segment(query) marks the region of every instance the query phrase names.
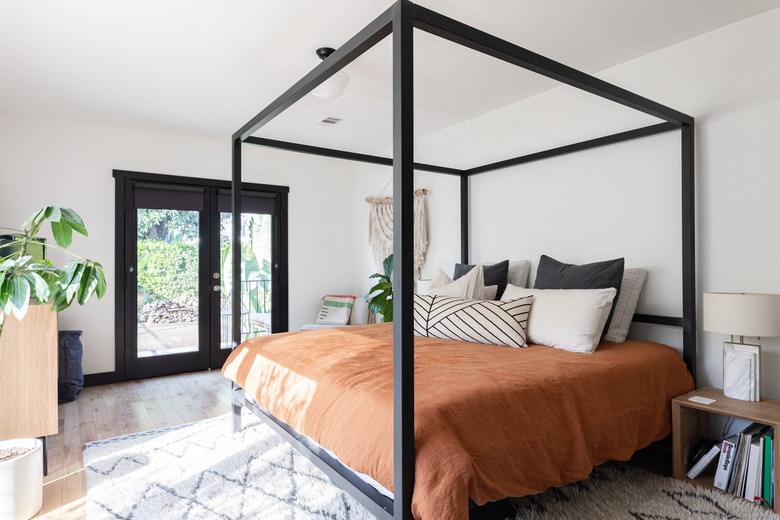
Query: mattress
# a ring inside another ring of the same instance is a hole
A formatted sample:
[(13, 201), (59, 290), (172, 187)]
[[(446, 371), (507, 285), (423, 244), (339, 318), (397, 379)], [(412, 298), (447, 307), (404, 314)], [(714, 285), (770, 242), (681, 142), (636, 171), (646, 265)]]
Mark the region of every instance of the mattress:
[[(670, 399), (693, 389), (692, 379), (675, 348), (649, 342), (602, 343), (594, 354), (581, 354), (534, 345), (522, 349), (419, 337), (415, 339), (415, 435), (416, 463), (412, 510), (416, 520), (467, 520), (469, 497), (478, 505), (510, 496), (524, 496), (586, 478), (594, 466), (611, 459), (622, 460), (670, 432)], [(223, 374), (243, 388), (247, 395), (294, 429), (335, 453), (345, 465), (369, 476), (389, 490), (393, 490), (392, 324), (371, 325), (269, 335), (246, 341), (234, 350), (223, 368)]]

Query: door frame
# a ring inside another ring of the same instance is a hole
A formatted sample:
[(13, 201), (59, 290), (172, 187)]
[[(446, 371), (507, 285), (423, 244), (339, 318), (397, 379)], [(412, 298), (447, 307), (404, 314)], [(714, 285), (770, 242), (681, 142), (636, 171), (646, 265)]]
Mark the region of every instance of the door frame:
[[(134, 183), (193, 186), (231, 190), (231, 182), (218, 180), (122, 170), (112, 170), (116, 181), (115, 190), (115, 363), (114, 381), (127, 381), (125, 353), (131, 341), (133, 332), (127, 326), (128, 316), (132, 303), (128, 299), (134, 292), (125, 290), (129, 268), (135, 264), (134, 251), (134, 236), (128, 231), (134, 215), (129, 215), (127, 210), (135, 210), (132, 204), (132, 188)], [(242, 190), (261, 191), (275, 194), (276, 217), (272, 232), (272, 254), (277, 260), (272, 270), (272, 332), (284, 332), (288, 331), (289, 303), (288, 268), (288, 201), (289, 187), (254, 183), (242, 183)], [(199, 271), (199, 281), (209, 279), (214, 266), (214, 260), (219, 254), (219, 250), (208, 252), (206, 261), (201, 261)], [(208, 335), (209, 350), (213, 351), (215, 338), (218, 343), (219, 330)], [(204, 210), (209, 211), (216, 202), (213, 197), (207, 196)], [(211, 224), (210, 234), (219, 229), (219, 218)], [(212, 356), (211, 368), (221, 367), (221, 361)], [(201, 333), (205, 335), (206, 331), (201, 324)]]

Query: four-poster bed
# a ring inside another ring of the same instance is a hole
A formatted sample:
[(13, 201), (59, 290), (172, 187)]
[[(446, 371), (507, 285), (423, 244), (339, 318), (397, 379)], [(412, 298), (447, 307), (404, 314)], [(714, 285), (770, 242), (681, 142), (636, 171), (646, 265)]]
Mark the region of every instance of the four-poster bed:
[[(412, 497), (415, 481), (415, 418), (414, 414), (415, 346), (413, 331), (413, 188), (414, 169), (460, 177), (461, 262), (468, 263), (469, 178), (474, 175), (542, 159), (677, 130), (681, 132), (682, 224), (682, 318), (635, 314), (634, 321), (683, 327), (683, 359), (694, 379), (696, 373), (695, 278), (693, 118), (677, 111), (556, 62), (405, 0), (399, 0), (236, 132), (233, 136), (233, 237), (240, 237), (240, 187), (242, 178), (241, 147), (245, 143), (393, 167), (394, 223), (394, 308), (392, 366), (393, 456), (392, 499), (381, 493), (351, 472), (330, 453), (271, 414), (237, 387), (234, 392), (234, 428), (240, 428), (240, 407), (245, 404), (316, 464), (334, 481), (380, 518), (412, 519)], [(413, 32), (415, 28), (658, 118), (661, 123), (468, 169), (459, 169), (414, 162), (413, 107)], [(255, 137), (253, 133), (388, 35), (392, 35), (393, 71), (393, 158), (388, 158)], [(240, 242), (233, 240), (233, 277), (240, 274)], [(234, 316), (234, 343), (240, 343), (239, 320)], [(233, 313), (240, 309), (240, 294), (234, 292)]]

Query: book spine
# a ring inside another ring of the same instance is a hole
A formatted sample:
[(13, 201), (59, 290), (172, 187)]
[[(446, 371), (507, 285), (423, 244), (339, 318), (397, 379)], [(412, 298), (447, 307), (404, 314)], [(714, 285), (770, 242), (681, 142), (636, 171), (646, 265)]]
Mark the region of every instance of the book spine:
[(709, 449), (711, 450), (703, 456), (701, 458), (691, 469), (686, 476), (690, 479), (694, 479), (698, 477), (715, 458), (720, 454), (721, 448), (718, 444)]
[(729, 482), (729, 478), (734, 461), (734, 454), (736, 443), (728, 439), (724, 439), (720, 452), (720, 456), (714, 482), (714, 486), (722, 490), (726, 490)]
[(761, 496), (765, 505), (771, 504), (772, 465), (772, 433), (764, 435), (763, 466), (763, 483), (761, 492)]

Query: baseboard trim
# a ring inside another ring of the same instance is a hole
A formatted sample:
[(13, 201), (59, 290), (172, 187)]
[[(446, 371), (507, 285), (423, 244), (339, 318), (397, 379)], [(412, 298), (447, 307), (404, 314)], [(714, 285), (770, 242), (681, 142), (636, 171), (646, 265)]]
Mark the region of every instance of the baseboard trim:
[(87, 387), (103, 385), (119, 382), (121, 381), (121, 379), (116, 371), (111, 372), (107, 372), (92, 374), (88, 374), (84, 375), (84, 386)]

